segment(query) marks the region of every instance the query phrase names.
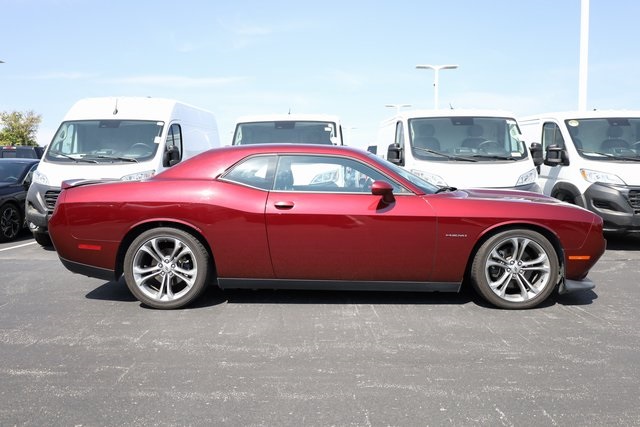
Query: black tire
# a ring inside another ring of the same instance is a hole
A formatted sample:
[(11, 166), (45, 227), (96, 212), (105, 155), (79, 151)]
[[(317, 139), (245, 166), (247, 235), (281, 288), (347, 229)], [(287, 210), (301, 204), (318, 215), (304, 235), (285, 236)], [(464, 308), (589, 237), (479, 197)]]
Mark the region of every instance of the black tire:
[(44, 247), (51, 247), (53, 246), (52, 241), (48, 233), (38, 232), (32, 232), (33, 236), (36, 242), (40, 245)]
[(205, 289), (212, 271), (212, 264), (208, 252), (198, 239), (189, 233), (179, 229), (165, 227), (161, 227), (144, 232), (134, 240), (128, 248), (124, 260), (124, 274), (126, 283), (129, 289), (135, 297), (147, 306), (159, 309), (174, 309), (183, 307), (194, 301)]
[(23, 221), (21, 213), (15, 205), (11, 203), (8, 203), (0, 207), (0, 242), (7, 242), (15, 239), (23, 228)]
[(514, 229), (498, 233), (484, 242), (475, 255), (472, 265), (470, 275), (472, 285), (485, 300), (498, 307), (506, 309), (525, 309), (535, 307), (547, 298), (553, 291), (558, 281), (559, 267), (558, 257), (552, 244), (542, 235), (534, 231), (523, 229)]

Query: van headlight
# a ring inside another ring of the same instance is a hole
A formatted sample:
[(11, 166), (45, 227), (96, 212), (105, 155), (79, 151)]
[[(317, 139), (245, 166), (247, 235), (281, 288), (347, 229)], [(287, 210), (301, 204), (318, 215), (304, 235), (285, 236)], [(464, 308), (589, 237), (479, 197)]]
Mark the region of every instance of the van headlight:
[(535, 169), (531, 169), (519, 177), (516, 183), (516, 186), (520, 186), (530, 184), (535, 182), (537, 177), (537, 173)]
[(36, 169), (33, 174), (32, 182), (39, 183), (37, 184), (47, 185), (49, 184), (48, 177), (44, 174)]
[(151, 177), (155, 174), (155, 170), (146, 170), (148, 171), (144, 171), (126, 175), (119, 178), (123, 181), (138, 181), (150, 178)]
[(412, 169), (409, 171), (418, 176), (428, 182), (434, 185), (441, 187), (447, 187), (448, 185), (444, 179), (438, 175), (429, 173), (414, 169)]
[(604, 172), (585, 169), (580, 169), (580, 173), (585, 180), (592, 183), (599, 183), (619, 185), (625, 185), (625, 182), (619, 177), (617, 175)]

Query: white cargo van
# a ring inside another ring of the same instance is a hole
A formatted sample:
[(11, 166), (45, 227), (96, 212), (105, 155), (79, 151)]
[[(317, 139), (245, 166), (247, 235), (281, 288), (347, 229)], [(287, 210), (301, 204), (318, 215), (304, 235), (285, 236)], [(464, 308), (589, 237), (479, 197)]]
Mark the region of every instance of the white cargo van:
[[(435, 110), (401, 112), (392, 118), (381, 122), (376, 146), (370, 146), (369, 150), (398, 165), (402, 166), (437, 186), (464, 188), (475, 187), (513, 189), (541, 192), (536, 182), (537, 174), (533, 158), (523, 141), (516, 121), (510, 114), (498, 111), (476, 110)], [(534, 154), (539, 157), (539, 147), (534, 146)]]
[(33, 178), (33, 182), (28, 192), (26, 206), (26, 218), (35, 239), (42, 245), (50, 245), (50, 240), (47, 231), (48, 220), (53, 211), (62, 181), (72, 179), (105, 179), (140, 180), (151, 176), (189, 157), (220, 145), (216, 121), (212, 113), (174, 100), (157, 98), (131, 97), (85, 98), (74, 104), (65, 116), (59, 128), (44, 153)]
[(272, 114), (268, 115), (257, 115), (240, 117), (236, 122), (232, 145), (239, 145), (269, 143), (300, 143), (346, 145), (344, 139), (342, 127), (339, 117), (333, 115), (315, 114)]
[(544, 164), (539, 166), (539, 181), (544, 194), (587, 208), (603, 218), (606, 232), (640, 232), (640, 111), (604, 111), (581, 111), (549, 113), (526, 117), (518, 120), (526, 140), (530, 142), (541, 142), (544, 155)]

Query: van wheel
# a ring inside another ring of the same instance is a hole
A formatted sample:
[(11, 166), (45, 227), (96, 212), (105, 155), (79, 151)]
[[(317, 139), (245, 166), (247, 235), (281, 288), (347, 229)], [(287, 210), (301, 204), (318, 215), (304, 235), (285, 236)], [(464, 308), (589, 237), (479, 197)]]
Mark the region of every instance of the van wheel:
[(571, 204), (576, 204), (575, 202), (575, 198), (572, 194), (562, 191), (553, 196), (557, 199)]
[(0, 208), (0, 242), (6, 242), (16, 238), (22, 228), (23, 223), (20, 212), (18, 210), (13, 204), (6, 204)]
[(33, 232), (33, 236), (36, 242), (42, 246), (45, 247), (51, 247), (52, 245), (52, 241), (48, 233), (37, 232)]
[(190, 233), (174, 228), (162, 227), (146, 231), (136, 238), (127, 249), (124, 260), (124, 273), (126, 284), (135, 297), (147, 306), (159, 309), (173, 309), (182, 307), (187, 305), (197, 298), (205, 288), (212, 270), (209, 254), (203, 245)]
[(558, 258), (554, 248), (547, 238), (536, 232), (524, 229), (515, 229), (501, 232), (489, 238), (478, 250), (473, 261), (470, 275), (473, 286), (485, 300), (498, 307), (508, 309), (524, 309), (534, 307), (546, 299), (553, 291), (558, 280), (559, 264)]

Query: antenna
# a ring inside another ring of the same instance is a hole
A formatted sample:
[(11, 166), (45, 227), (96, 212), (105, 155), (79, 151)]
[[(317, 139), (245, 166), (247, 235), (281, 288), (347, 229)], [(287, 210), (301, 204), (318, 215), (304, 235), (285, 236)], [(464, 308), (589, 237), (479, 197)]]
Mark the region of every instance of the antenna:
[(115, 102), (115, 106), (113, 111), (113, 115), (117, 115), (118, 113), (118, 99), (116, 98)]

